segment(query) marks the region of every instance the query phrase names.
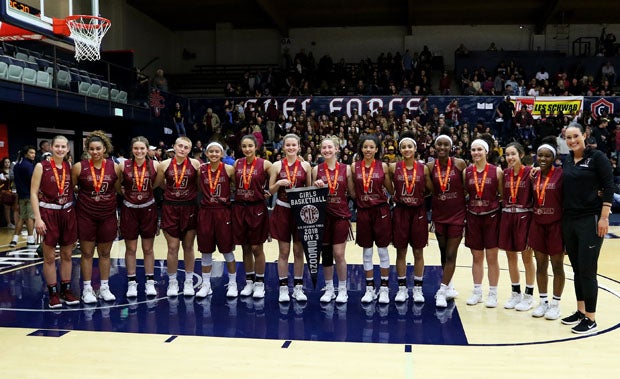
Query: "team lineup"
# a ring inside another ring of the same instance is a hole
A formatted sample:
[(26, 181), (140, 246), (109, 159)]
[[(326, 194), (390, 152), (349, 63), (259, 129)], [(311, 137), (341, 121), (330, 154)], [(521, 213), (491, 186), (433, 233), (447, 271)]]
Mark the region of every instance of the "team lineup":
[[(431, 196), (431, 217), (440, 252), (443, 272), (434, 300), (436, 308), (445, 308), (458, 294), (452, 283), (458, 248), (464, 234), (465, 246), (471, 250), (473, 289), (466, 302), (470, 307), (482, 303), (489, 308), (498, 307), (499, 249), (507, 251), (511, 292), (504, 308), (532, 312), (533, 317), (556, 320), (561, 318), (560, 302), (565, 282), (563, 260), (567, 253), (575, 275), (576, 311), (560, 320), (579, 335), (596, 331), (597, 279), (597, 260), (608, 226), (614, 182), (610, 163), (599, 151), (585, 147), (582, 127), (575, 123), (566, 128), (566, 139), (571, 152), (561, 168), (553, 165), (557, 155), (555, 139), (548, 139), (537, 149), (537, 167), (523, 165), (523, 146), (513, 142), (506, 147), (507, 170), (486, 162), (492, 137), (484, 135), (471, 143), (472, 164), (450, 156), (453, 141), (446, 133), (435, 136), (436, 159), (426, 164), (417, 160), (415, 135), (404, 132), (397, 143), (403, 160), (390, 164), (380, 161), (380, 143), (374, 135), (361, 135), (356, 161), (351, 166), (338, 161), (339, 145), (330, 138), (323, 139), (319, 148), (324, 161), (313, 167), (299, 158), (300, 138), (293, 133), (283, 137), (283, 158), (273, 163), (257, 156), (258, 142), (252, 134), (241, 138), (242, 157), (232, 165), (223, 164), (224, 147), (215, 141), (206, 146), (207, 163), (189, 157), (193, 143), (188, 137), (179, 137), (174, 144), (174, 157), (158, 162), (148, 158), (148, 140), (137, 136), (131, 142), (132, 157), (119, 164), (107, 158), (113, 146), (103, 131), (92, 132), (84, 142), (89, 157), (71, 166), (65, 161), (69, 148), (68, 139), (59, 135), (52, 140), (52, 158), (36, 164), (32, 178), (31, 197), (36, 232), (43, 238), (43, 275), (48, 287), (50, 308), (80, 304), (71, 287), (71, 253), (78, 239), (81, 247), (81, 301), (87, 304), (116, 300), (109, 287), (111, 247), (118, 234), (124, 239), (128, 299), (138, 296), (139, 280), (146, 296), (157, 296), (153, 243), (160, 227), (167, 243), (167, 296), (206, 297), (212, 294), (211, 273), (215, 249), (223, 255), (228, 272), (227, 297), (265, 298), (265, 254), (262, 247), (270, 236), (278, 241), (278, 302), (308, 301), (303, 285), (304, 254), (286, 190), (303, 187), (327, 187), (325, 227), (320, 259), (326, 284), (320, 302), (348, 302), (346, 244), (352, 233), (349, 200), (354, 198), (356, 209), (356, 244), (362, 248), (366, 285), (361, 303), (405, 303), (410, 296), (406, 273), (407, 247), (412, 246), (414, 261), (412, 298), (415, 303), (426, 303), (422, 289), (424, 273), (424, 247), (428, 245), (427, 197)], [(392, 298), (389, 289), (390, 258), (388, 244), (395, 246), (398, 290)], [(241, 244), (245, 285), (238, 290), (234, 247)], [(193, 278), (195, 239), (201, 256), (202, 283), (195, 289)], [(139, 237), (144, 258), (145, 278), (136, 278), (136, 262)], [(101, 282), (97, 294), (91, 281), (96, 249)], [(377, 247), (380, 276), (378, 289), (374, 280), (373, 245)], [(179, 253), (182, 247), (185, 269), (183, 280), (177, 277)], [(525, 270), (525, 286), (522, 292), (518, 258), (520, 254)], [(547, 295), (549, 261), (553, 272), (551, 296)], [(293, 250), (292, 292), (289, 281), (289, 257)], [(487, 296), (483, 300), (485, 265), (489, 285)], [(60, 245), (60, 267), (57, 275), (55, 246)], [(160, 210), (154, 193), (160, 189), (164, 190)], [(277, 195), (270, 215), (266, 201)], [(540, 300), (536, 306), (533, 291), (537, 284)]]

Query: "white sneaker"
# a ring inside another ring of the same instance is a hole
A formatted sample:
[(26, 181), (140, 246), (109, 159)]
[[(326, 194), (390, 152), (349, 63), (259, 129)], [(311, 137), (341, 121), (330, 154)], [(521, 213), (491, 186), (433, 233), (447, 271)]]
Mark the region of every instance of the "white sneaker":
[(456, 298), (459, 294), (453, 287), (449, 287), (446, 292), (445, 294), (446, 296), (446, 300), (451, 300)]
[(504, 308), (507, 309), (514, 309), (518, 303), (519, 304), (522, 300), (522, 296), (521, 294), (516, 292), (512, 292), (511, 295), (510, 299), (504, 304)]
[(498, 303), (497, 297), (497, 293), (495, 292), (489, 292), (485, 305), (488, 308), (493, 308), (497, 307)]
[(301, 302), (306, 301), (307, 301), (307, 297), (303, 290), (303, 286), (301, 285), (296, 285), (295, 287), (294, 285), (292, 297), (296, 300)]
[(373, 287), (369, 286), (366, 286), (366, 291), (364, 295), (361, 299), (361, 302), (364, 303), (369, 303), (375, 300), (376, 300), (377, 296)]
[(326, 286), (324, 294), (321, 296), (320, 301), (322, 303), (328, 303), (335, 299), (336, 297), (335, 291), (333, 285), (329, 286)]
[(278, 301), (281, 302), (288, 302), (290, 301), (289, 290), (288, 286), (280, 286), (279, 289), (279, 296)]
[(15, 225), (11, 223), (10, 222), (7, 226), (7, 228), (11, 229), (15, 229)]
[(138, 283), (135, 281), (129, 281), (128, 284), (128, 288), (126, 293), (126, 297), (130, 298), (134, 298), (137, 297), (137, 293)]
[(403, 285), (399, 286), (398, 291), (395, 297), (395, 302), (400, 303), (404, 302), (409, 298), (407, 286), (401, 286)]
[(178, 282), (176, 279), (171, 279), (170, 281), (169, 279), (169, 284), (167, 290), (167, 296), (169, 297), (173, 297), (178, 296), (179, 292), (179, 289)]
[(249, 296), (253, 294), (254, 288), (254, 282), (250, 280), (246, 280), (246, 284), (240, 293), (241, 296)]
[(93, 304), (97, 302), (97, 300), (94, 291), (91, 287), (86, 287), (82, 292), (82, 297), (81, 295), (82, 301), (86, 304)]
[(252, 294), (254, 299), (263, 299), (265, 296), (265, 289), (264, 282), (255, 282), (253, 286), (253, 290)]
[(477, 291), (475, 289), (472, 293), (472, 295), (467, 299), (466, 304), (469, 305), (475, 305), (482, 302), (482, 294), (481, 290)]
[(381, 304), (389, 304), (390, 301), (389, 296), (389, 288), (385, 286), (381, 286), (379, 289), (378, 302)]
[(338, 290), (338, 294), (336, 297), (336, 303), (340, 304), (344, 304), (347, 303), (348, 299), (348, 293), (346, 287), (345, 289), (339, 288)]
[(518, 311), (526, 311), (530, 310), (533, 306), (534, 301), (533, 296), (529, 294), (524, 294), (526, 295), (523, 295), (522, 299), (514, 308)]
[(423, 295), (422, 288), (421, 286), (414, 286), (412, 294), (413, 294), (413, 301), (416, 303), (424, 303), (425, 300)]
[(551, 301), (547, 310), (544, 315), (544, 317), (548, 320), (555, 320), (559, 319), (561, 314), (559, 304), (560, 303), (556, 300), (551, 300)]
[(548, 302), (545, 301), (541, 301), (537, 307), (536, 307), (532, 313), (532, 317), (536, 317), (537, 318), (543, 317), (547, 311), (549, 307), (549, 306)]
[(227, 284), (227, 290), (226, 297), (229, 298), (235, 298), (238, 296), (238, 292), (237, 283), (234, 281), (232, 281)]
[(153, 280), (147, 280), (145, 286), (145, 292), (146, 296), (155, 296), (157, 295), (157, 291), (155, 287), (155, 281)]
[(198, 298), (204, 298), (212, 294), (213, 292), (211, 286), (209, 282), (203, 281), (198, 292), (194, 295)]
[(446, 308), (447, 306), (447, 299), (446, 295), (447, 291), (440, 288), (437, 292), (435, 296), (436, 303), (436, 307), (441, 308)]
[(193, 296), (195, 295), (195, 291), (193, 286), (193, 282), (190, 278), (190, 280), (185, 280), (184, 282), (183, 295), (186, 296)]
[(111, 293), (111, 292), (108, 285), (103, 285), (100, 287), (99, 294), (99, 298), (100, 298), (107, 302), (115, 301), (116, 299), (115, 295)]

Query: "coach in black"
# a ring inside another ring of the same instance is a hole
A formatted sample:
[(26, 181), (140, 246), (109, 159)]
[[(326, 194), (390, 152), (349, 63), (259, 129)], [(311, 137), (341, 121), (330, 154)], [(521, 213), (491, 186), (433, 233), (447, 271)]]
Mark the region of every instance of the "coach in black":
[(583, 334), (594, 332), (597, 327), (595, 316), (598, 290), (597, 275), (597, 263), (604, 236), (608, 232), (610, 211), (614, 191), (613, 172), (609, 159), (600, 151), (586, 146), (582, 126), (576, 123), (571, 123), (566, 130), (566, 142), (571, 151), (563, 164), (564, 198), (563, 238), (574, 273), (574, 283), (578, 309), (575, 313), (562, 319), (562, 324), (575, 325), (572, 329), (572, 333)]

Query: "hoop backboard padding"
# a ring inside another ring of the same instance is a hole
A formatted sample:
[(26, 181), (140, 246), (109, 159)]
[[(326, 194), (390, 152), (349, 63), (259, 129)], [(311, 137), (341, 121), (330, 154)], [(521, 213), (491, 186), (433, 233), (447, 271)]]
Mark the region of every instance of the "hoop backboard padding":
[(79, 61), (84, 60), (95, 61), (100, 59), (100, 46), (103, 38), (110, 27), (112, 23), (108, 19), (96, 16), (82, 15), (73, 15), (66, 18), (66, 24), (70, 32), (70, 38), (74, 39), (75, 47), (75, 59)]

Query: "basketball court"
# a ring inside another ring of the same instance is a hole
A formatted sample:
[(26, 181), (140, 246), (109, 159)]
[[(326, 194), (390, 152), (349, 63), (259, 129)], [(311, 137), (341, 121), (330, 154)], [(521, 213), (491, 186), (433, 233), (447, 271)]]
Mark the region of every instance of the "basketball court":
[[(393, 302), (396, 291), (394, 267), (390, 274), (392, 302), (388, 306), (376, 304), (362, 305), (360, 301), (365, 286), (360, 248), (349, 241), (347, 248), (349, 271), (349, 300), (347, 304), (319, 304), (324, 282), (321, 273), (315, 289), (307, 276), (304, 284), (309, 301), (280, 304), (277, 300), (277, 242), (266, 243), (267, 267), (266, 274), (267, 294), (264, 300), (240, 297), (228, 300), (225, 295), (227, 275), (222, 257), (216, 253), (212, 281), (214, 294), (204, 299), (166, 297), (165, 242), (162, 235), (156, 238), (156, 278), (159, 296), (147, 300), (142, 291), (134, 302), (125, 298), (126, 284), (123, 241), (114, 242), (110, 285), (118, 300), (93, 306), (81, 305), (54, 310), (48, 310), (46, 289), (41, 274), (41, 259), (21, 241), (16, 250), (8, 250), (10, 235), (4, 228), (0, 238), (2, 253), (0, 261), (0, 334), (7, 347), (1, 359), (10, 377), (39, 377), (50, 372), (67, 377), (83, 376), (86, 369), (89, 377), (107, 377), (111, 375), (165, 376), (205, 371), (203, 375), (269, 377), (289, 372), (299, 377), (360, 377), (374, 371), (381, 377), (418, 377), (432, 375), (466, 378), (494, 371), (506, 378), (544, 372), (553, 377), (588, 373), (589, 377), (606, 377), (616, 369), (613, 360), (620, 351), (616, 342), (620, 320), (620, 264), (615, 256), (619, 243), (620, 227), (614, 225), (604, 245), (599, 264), (599, 285), (598, 334), (577, 336), (559, 322), (533, 318), (530, 313), (503, 309), (502, 305), (508, 298), (510, 289), (505, 256), (500, 253), (501, 271), (498, 308), (488, 310), (483, 304), (468, 306), (464, 303), (471, 290), (471, 255), (464, 245), (460, 247), (455, 283), (460, 296), (445, 309), (436, 309), (433, 297), (441, 277), (437, 245), (432, 234), (425, 252), (424, 304), (414, 304), (411, 298), (401, 305)], [(563, 315), (571, 314), (575, 306), (570, 266), (566, 258), (567, 281), (561, 306)], [(73, 288), (79, 288), (79, 258), (76, 254), (73, 269)], [(412, 253), (408, 257), (408, 279), (413, 282)], [(243, 266), (239, 261), (237, 283), (244, 285)], [(143, 292), (143, 270), (138, 261), (138, 278)], [(194, 285), (198, 287), (202, 279), (194, 273)], [(395, 250), (390, 246), (391, 262), (395, 260)], [(201, 272), (198, 260), (193, 272)], [(95, 270), (93, 284), (99, 282)], [(374, 270), (378, 276), (378, 260)]]

